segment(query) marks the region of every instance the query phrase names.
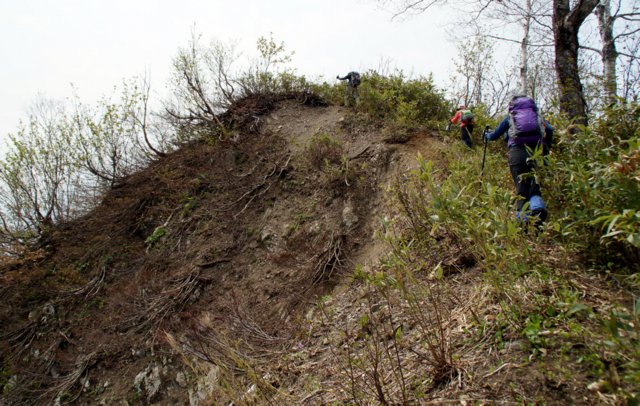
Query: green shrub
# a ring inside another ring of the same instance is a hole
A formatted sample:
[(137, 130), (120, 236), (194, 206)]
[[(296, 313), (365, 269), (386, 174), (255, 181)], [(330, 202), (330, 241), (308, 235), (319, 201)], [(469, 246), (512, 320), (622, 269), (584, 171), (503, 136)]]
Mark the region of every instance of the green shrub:
[(341, 84), (332, 84), (325, 82), (320, 83), (313, 83), (309, 85), (310, 90), (317, 94), (328, 103), (333, 105), (337, 105), (341, 104), (343, 100), (344, 90)]
[(290, 72), (282, 72), (278, 73), (266, 72), (256, 72), (250, 71), (243, 74), (238, 80), (245, 95), (257, 94), (282, 96), (293, 95), (302, 92), (310, 87), (310, 85), (304, 76), (297, 76)]
[(369, 71), (364, 75), (360, 90), (360, 104), (359, 109), (368, 113), (372, 116), (386, 120), (390, 120), (403, 125), (426, 125), (446, 119), (449, 111), (443, 92), (435, 87), (432, 76), (413, 79), (406, 78), (402, 72), (386, 77), (374, 71)]
[[(508, 279), (522, 273), (526, 263), (533, 260), (528, 243), (522, 241), (523, 234), (513, 215), (513, 196), (511, 180), (504, 171), (486, 171), (482, 179), (480, 175), (480, 155), (466, 153), (462, 144), (455, 144), (453, 148), (443, 152), (444, 156), (451, 155), (447, 171), (437, 170), (431, 161), (420, 160), (420, 169), (411, 182), (405, 182), (397, 192), (401, 207), (411, 226), (412, 234), (406, 238), (423, 241), (416, 246), (425, 246), (424, 256), (434, 251), (447, 257), (452, 246), (460, 252), (472, 256), (474, 261), (487, 270), (488, 277), (493, 280), (496, 290), (500, 291), (511, 283)], [(493, 156), (487, 156), (488, 163), (493, 161)], [(442, 244), (443, 238), (448, 243)]]
[[(583, 302), (584, 291), (576, 290), (571, 272), (562, 267), (582, 263), (584, 269), (604, 270), (613, 275), (630, 275), (624, 279), (633, 289), (638, 287), (640, 223), (640, 111), (636, 105), (614, 107), (593, 121), (592, 126), (573, 134), (556, 131), (556, 145), (551, 155), (533, 154), (539, 165), (534, 174), (542, 184), (542, 191), (551, 215), (546, 226), (538, 233), (525, 233), (513, 216), (514, 191), (506, 160), (500, 143), (490, 144), (483, 176), (478, 174), (483, 154), (467, 150), (459, 143), (432, 153), (446, 169), (422, 159), (418, 171), (400, 182), (396, 194), (404, 223), (404, 233), (394, 233), (394, 255), (412, 259), (423, 267), (437, 269), (440, 275), (448, 270), (442, 260), (465, 253), (473, 256), (475, 265), (483, 271), (494, 301), (501, 309), (494, 322), (484, 328), (497, 331), (495, 339), (499, 346), (507, 337), (526, 339), (532, 357), (542, 357), (552, 348), (560, 347), (594, 366), (593, 376), (598, 378), (596, 384), (636, 401), (639, 375), (637, 303), (632, 311), (623, 309), (608, 316), (592, 311), (592, 302)], [(590, 347), (579, 351), (575, 343), (581, 343), (585, 336), (608, 351), (599, 352)], [(564, 129), (566, 124), (557, 119), (554, 124), (557, 129)]]
[[(556, 145), (551, 155), (544, 157), (540, 153), (533, 156), (538, 162), (538, 169), (534, 174), (542, 185), (543, 196), (549, 206), (550, 216), (548, 226), (555, 234), (549, 236), (564, 244), (569, 251), (576, 252), (596, 263), (616, 272), (638, 272), (640, 262), (640, 117), (640, 108), (636, 105), (612, 107), (593, 121), (593, 126), (573, 135), (556, 130)], [(499, 255), (494, 255), (495, 248), (515, 245), (521, 237), (518, 226), (513, 217), (513, 187), (505, 158), (494, 153), (501, 145), (495, 143), (490, 146), (482, 181), (479, 174), (481, 154), (463, 153), (455, 146), (443, 152), (442, 158), (448, 162), (447, 172), (437, 172), (429, 162), (422, 162), (420, 171), (415, 180), (416, 206), (418, 201), (425, 202), (423, 207), (408, 214), (414, 216), (413, 223), (423, 223), (424, 228), (440, 227), (447, 230), (448, 236), (465, 245), (468, 250), (490, 267), (498, 266), (511, 272), (527, 257), (514, 252), (512, 259), (504, 249)], [(565, 123), (557, 120), (555, 127), (562, 129)], [(495, 159), (503, 160), (496, 164)]]
[(640, 355), (640, 317), (640, 303), (636, 300), (631, 314), (625, 310), (616, 309), (610, 313), (603, 323), (608, 335), (607, 339), (603, 341), (604, 347), (608, 352), (608, 363), (610, 370), (618, 364), (620, 371), (620, 376), (616, 380), (616, 374), (610, 373), (605, 383), (609, 390), (618, 390), (630, 404), (637, 404), (640, 396)]
[(609, 263), (620, 263), (620, 267), (636, 273), (640, 268), (640, 216), (638, 210), (640, 199), (640, 108), (636, 104), (614, 106), (594, 121), (593, 125), (576, 134), (560, 134), (556, 153), (551, 155), (546, 166), (542, 167), (543, 179), (547, 179), (544, 187), (552, 211), (558, 219), (555, 226), (565, 242), (577, 248), (596, 263), (605, 265)]
[[(432, 126), (446, 119), (451, 109), (445, 100), (443, 91), (436, 87), (431, 76), (412, 79), (406, 78), (402, 72), (389, 76), (383, 76), (375, 71), (371, 70), (362, 75), (362, 82), (359, 88), (360, 103), (357, 110), (367, 113), (371, 116), (381, 120), (392, 121), (397, 124), (407, 126), (427, 125)], [(313, 84), (308, 87), (329, 103), (336, 105), (343, 103), (345, 83), (330, 84), (325, 81), (321, 84)]]

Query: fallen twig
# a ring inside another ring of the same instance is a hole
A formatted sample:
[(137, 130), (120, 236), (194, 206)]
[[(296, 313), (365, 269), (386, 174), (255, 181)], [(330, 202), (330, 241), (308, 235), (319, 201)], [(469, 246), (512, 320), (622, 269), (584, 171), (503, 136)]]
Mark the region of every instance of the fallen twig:
[[(255, 198), (266, 193), (270, 189), (271, 185), (266, 182), (272, 177), (277, 174), (277, 177), (280, 177), (287, 167), (291, 159), (292, 155), (288, 153), (286, 161), (283, 165), (279, 165), (280, 160), (274, 164), (270, 171), (262, 177), (260, 182), (253, 185), (244, 193), (234, 201), (221, 208), (212, 210), (219, 212), (224, 212), (229, 210), (242, 201), (248, 198), (248, 200), (242, 209), (233, 216), (237, 218), (240, 214), (244, 212)], [(251, 173), (255, 172), (255, 168), (253, 168), (250, 172)]]
[(319, 394), (324, 392), (324, 390), (322, 389), (317, 389), (311, 393), (301, 400), (300, 403), (303, 403), (311, 399)]
[(484, 375), (482, 379), (485, 379), (497, 373), (501, 370), (506, 367), (519, 368), (520, 368), (524, 366), (528, 364), (524, 363), (526, 364), (514, 364), (507, 362), (502, 365), (493, 371)]
[(201, 268), (208, 268), (212, 267), (221, 263), (226, 263), (231, 261), (231, 259), (227, 258), (221, 258), (223, 259), (218, 259), (208, 262), (201, 264), (199, 264), (195, 265)]

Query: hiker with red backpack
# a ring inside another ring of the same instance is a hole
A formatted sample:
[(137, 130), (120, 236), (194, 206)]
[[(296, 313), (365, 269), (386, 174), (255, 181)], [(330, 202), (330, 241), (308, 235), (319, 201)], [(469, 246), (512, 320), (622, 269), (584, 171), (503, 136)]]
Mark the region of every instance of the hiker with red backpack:
[(473, 132), (474, 126), (474, 116), (470, 110), (466, 109), (465, 105), (460, 105), (455, 114), (454, 117), (449, 120), (450, 124), (454, 124), (460, 123), (461, 139), (467, 147), (472, 148), (473, 144), (471, 138)]
[(345, 88), (344, 101), (345, 106), (349, 106), (353, 100), (353, 105), (354, 107), (359, 104), (359, 100), (358, 87), (361, 82), (361, 77), (358, 72), (352, 71), (342, 78), (338, 75), (335, 77), (339, 80), (348, 80), (347, 85)]
[[(507, 115), (493, 132), (487, 131), (484, 139), (488, 141), (504, 138), (507, 140), (508, 150), (508, 161), (510, 170), (519, 200), (516, 205), (516, 219), (524, 222), (531, 217), (536, 227), (540, 227), (548, 215), (545, 203), (541, 196), (541, 189), (532, 173), (536, 164), (530, 159), (535, 148), (543, 148), (543, 154), (547, 154), (551, 146), (553, 134), (553, 128), (542, 117), (534, 100), (527, 96), (523, 91), (513, 96), (509, 104)], [(528, 204), (528, 209), (522, 214), (522, 209)]]

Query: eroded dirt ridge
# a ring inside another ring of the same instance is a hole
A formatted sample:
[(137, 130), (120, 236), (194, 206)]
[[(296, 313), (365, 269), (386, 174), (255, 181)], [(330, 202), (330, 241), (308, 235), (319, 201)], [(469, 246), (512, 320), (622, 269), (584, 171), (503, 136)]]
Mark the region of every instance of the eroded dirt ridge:
[[(195, 403), (208, 398), (217, 368), (196, 375), (181, 357), (204, 360), (216, 353), (220, 359), (234, 359), (224, 352), (239, 346), (258, 360), (294, 345), (300, 321), (321, 295), (327, 293), (357, 265), (375, 261), (381, 250), (373, 237), (378, 217), (382, 185), (406, 170), (425, 138), (420, 134), (407, 145), (386, 143), (381, 131), (350, 110), (338, 107), (313, 107), (286, 100), (269, 113), (260, 116), (260, 131), (240, 132), (216, 143), (196, 142), (156, 162), (109, 191), (102, 203), (91, 214), (55, 229), (38, 255), (2, 270), (0, 321), (3, 374), (10, 376), (0, 404), (75, 402), (87, 404), (128, 402)], [(339, 151), (336, 159), (319, 160), (313, 142), (322, 138)]]

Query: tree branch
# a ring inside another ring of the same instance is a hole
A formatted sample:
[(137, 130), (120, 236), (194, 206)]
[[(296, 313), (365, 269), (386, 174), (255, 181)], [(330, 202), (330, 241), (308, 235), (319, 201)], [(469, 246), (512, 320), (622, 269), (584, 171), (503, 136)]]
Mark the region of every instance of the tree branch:
[[(498, 40), (515, 43), (517, 44), (521, 44), (522, 40), (516, 40), (508, 38), (501, 37), (488, 34), (487, 33), (486, 37)], [(552, 44), (529, 44), (529, 46), (536, 47), (551, 47), (554, 45)]]
[[(602, 50), (601, 50), (591, 47), (583, 45), (580, 45), (579, 48), (583, 50), (590, 51), (596, 53), (601, 56), (602, 56)], [(617, 51), (618, 56), (623, 56), (636, 60), (640, 60), (640, 56), (626, 53), (624, 52)]]
[(575, 27), (579, 27), (584, 21), (592, 12), (598, 3), (599, 0), (579, 0), (574, 8), (567, 17), (567, 20), (571, 26)]
[(614, 37), (614, 40), (617, 40), (624, 37), (628, 37), (640, 32), (640, 27), (629, 32), (625, 32), (617, 35), (617, 36)]
[(430, 0), (429, 3), (425, 6), (420, 7), (419, 5), (423, 3), (426, 0), (417, 0), (406, 5), (398, 12), (393, 15), (391, 19), (393, 20), (397, 17), (408, 12), (412, 9), (417, 9), (420, 13), (425, 11), (442, 0)]

